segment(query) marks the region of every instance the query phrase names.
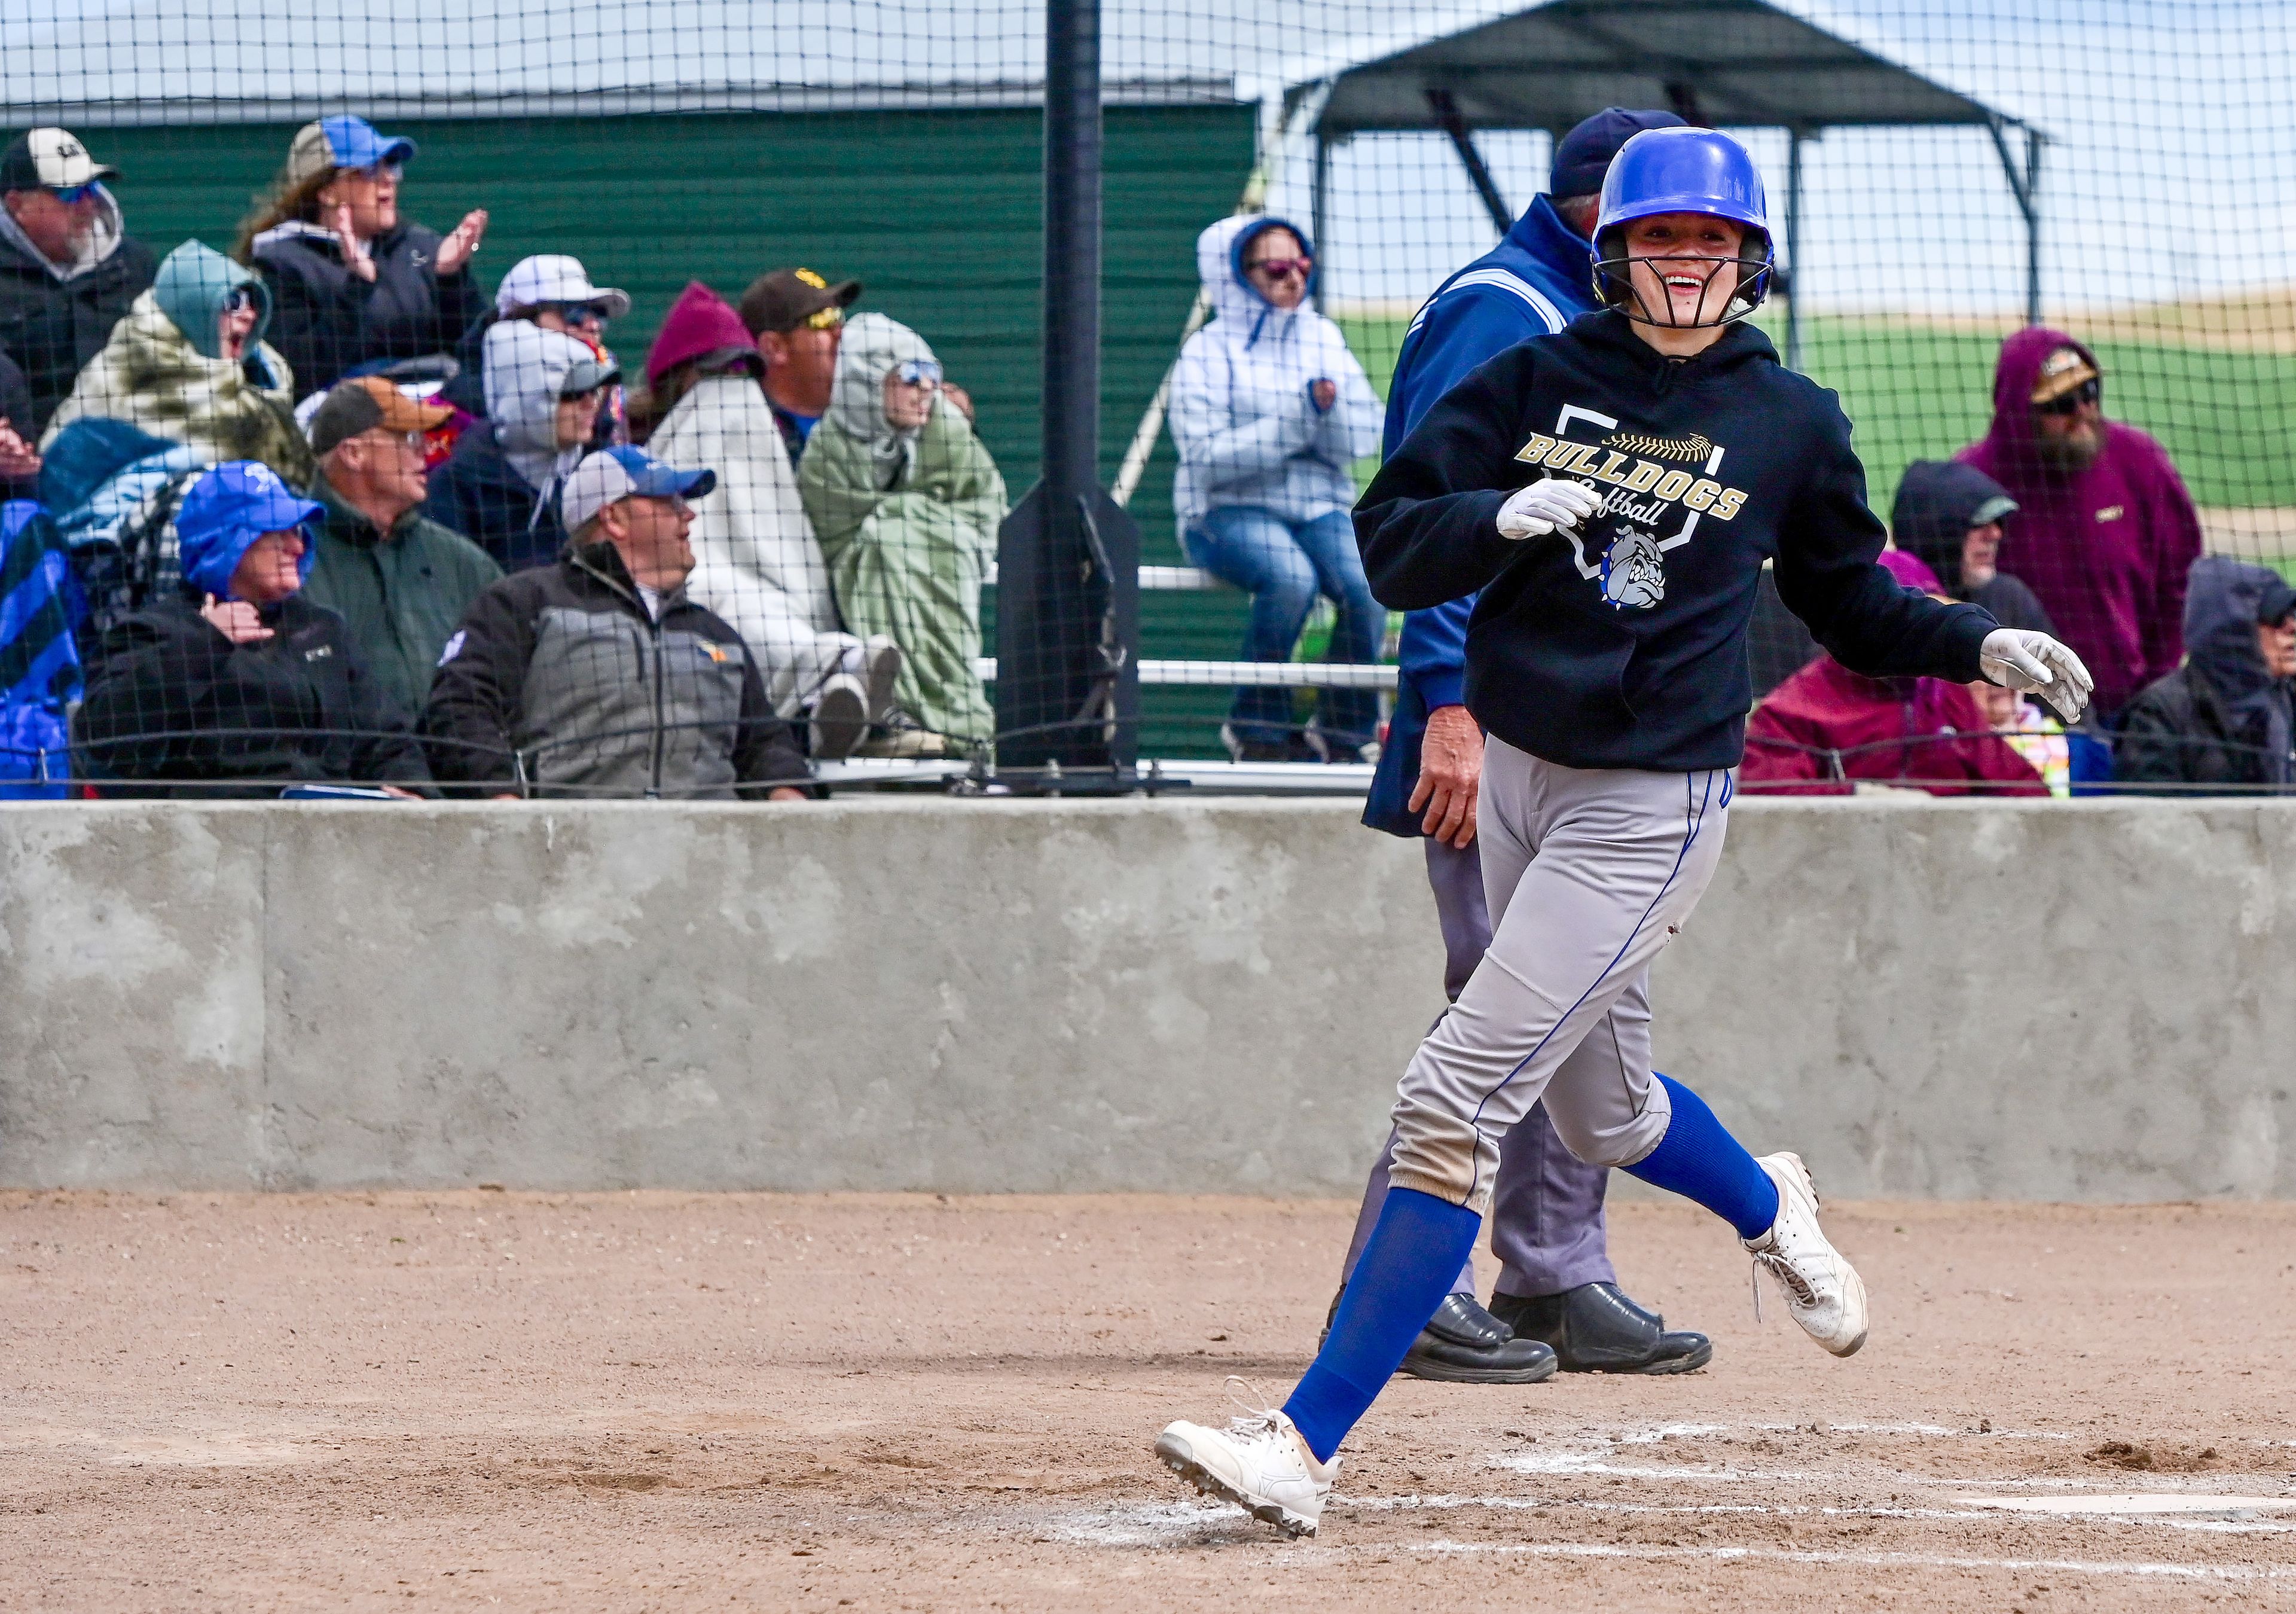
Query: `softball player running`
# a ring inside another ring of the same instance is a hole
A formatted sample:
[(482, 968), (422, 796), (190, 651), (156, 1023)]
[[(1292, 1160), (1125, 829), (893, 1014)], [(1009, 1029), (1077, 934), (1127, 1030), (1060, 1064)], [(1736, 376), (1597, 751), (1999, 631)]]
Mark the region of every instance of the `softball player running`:
[(1753, 1158), (1690, 1089), (1651, 1069), (1648, 966), (1687, 920), (1719, 859), (1751, 696), (1744, 637), (1764, 559), (1772, 560), (1780, 595), (1839, 661), (1871, 676), (1925, 675), (2038, 692), (2072, 723), (2091, 684), (2078, 658), (2046, 635), (2001, 628), (1986, 611), (1903, 589), (1876, 561), (1884, 542), (1835, 396), (1782, 367), (1768, 340), (1743, 321), (1767, 292), (1773, 258), (1760, 176), (1742, 147), (1713, 130), (1665, 127), (1634, 135), (1607, 170), (1591, 260), (1600, 310), (1486, 363), (1427, 413), (1365, 492), (1354, 518), (1374, 591), (1390, 608), (1424, 609), (1480, 589), (1467, 640), (1466, 705), (1488, 734), (1478, 817), (1493, 942), (1454, 1006), (1423, 1043), (1399, 1083), (1390, 1193), (1316, 1358), (1285, 1403), (1215, 1428), (1174, 1421), (1154, 1443), (1160, 1458), (1186, 1479), (1295, 1536), (1312, 1533), (1338, 1470), (1337, 1451), (1449, 1290), (1488, 1207), (1500, 1140), (1538, 1099), (1571, 1151), (1696, 1200), (1731, 1224), (1803, 1329), (1833, 1355), (1853, 1354), (1867, 1335), (1864, 1285), (1821, 1231), (1811, 1177), (1794, 1153)]

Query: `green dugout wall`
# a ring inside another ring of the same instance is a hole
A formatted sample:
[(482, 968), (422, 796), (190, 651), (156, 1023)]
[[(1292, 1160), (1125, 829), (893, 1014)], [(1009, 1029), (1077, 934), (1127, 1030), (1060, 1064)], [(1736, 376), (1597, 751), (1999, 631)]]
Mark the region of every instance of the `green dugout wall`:
[[(401, 201), (407, 216), (442, 230), (476, 206), (491, 213), (478, 270), (489, 287), (521, 257), (548, 250), (579, 256), (597, 283), (627, 288), (635, 307), (608, 332), (611, 345), (635, 375), (660, 320), (687, 281), (699, 278), (731, 299), (764, 269), (799, 264), (866, 283), (861, 307), (882, 310), (921, 331), (977, 401), (980, 428), (1016, 499), (1036, 478), (1039, 438), (1041, 110), (1021, 108), (378, 120), (420, 143)], [(1235, 102), (1107, 109), (1102, 392), (1103, 480), (1109, 481), (1171, 356), (1196, 291), (1193, 241), (1202, 226), (1233, 209), (1254, 154), (1256, 107)], [(132, 232), (161, 253), (192, 235), (227, 251), (251, 202), (278, 171), (295, 123), (82, 128), (96, 152), (125, 173), (117, 188)], [(1242, 600), (1226, 594), (1150, 594), (1143, 598), (1143, 655), (1230, 658), (1242, 640)], [(1143, 755), (1216, 755), (1226, 690), (1145, 689)], [(1135, 499), (1148, 563), (1179, 563), (1169, 500), (1174, 457), (1167, 438)]]

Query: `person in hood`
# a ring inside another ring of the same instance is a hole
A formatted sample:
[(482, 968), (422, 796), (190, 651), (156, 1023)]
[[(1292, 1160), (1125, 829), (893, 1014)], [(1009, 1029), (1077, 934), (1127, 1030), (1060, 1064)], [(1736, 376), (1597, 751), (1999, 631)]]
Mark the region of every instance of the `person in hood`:
[(399, 192), (404, 168), (417, 151), (412, 139), (381, 135), (362, 118), (336, 115), (300, 127), (273, 190), (244, 225), (234, 257), (260, 271), (272, 290), (277, 314), (276, 339), (306, 392), (324, 392), (355, 366), (451, 352), (463, 332), (486, 312), (485, 296), (469, 266), (483, 240), (488, 214), (472, 209), (445, 236), (400, 217)]
[(993, 717), (976, 663), (981, 652), (980, 591), (1007, 507), (1004, 479), (963, 413), (943, 395), (941, 365), (920, 335), (884, 315), (858, 315), (843, 327), (829, 409), (811, 433), (798, 474), (800, 495), (828, 566), (835, 600), (848, 631), (867, 641), (888, 639), (900, 651), (892, 729), (862, 747), (865, 755), (932, 756), (988, 742), (994, 733)]
[(2062, 332), (2037, 325), (2006, 339), (1996, 371), (1993, 423), (1984, 438), (1956, 456), (1995, 480), (2018, 505), (2014, 569), (2095, 676), (2097, 716), (2108, 725), (2136, 691), (2175, 669), (2183, 653), (2181, 623), (2186, 577), (2203, 544), (2197, 511), (2165, 448), (2145, 432), (2103, 415), (2103, 373), (2092, 350)]
[(699, 282), (689, 284), (665, 320), (646, 362), (648, 394), (640, 413), (658, 420), (646, 443), (649, 454), (673, 463), (709, 465), (718, 472), (715, 487), (693, 499), (695, 567), (685, 584), (689, 595), (734, 626), (760, 663), (768, 697), (778, 714), (807, 721), (812, 757), (824, 761), (846, 758), (895, 710), (901, 652), (889, 636), (865, 642), (843, 628), (832, 587), (828, 565), (808, 520), (783, 437), (762, 385), (765, 365), (739, 313)]
[(73, 422), (86, 417), (119, 420), (158, 438), (186, 445), (215, 463), (259, 460), (296, 487), (308, 486), (315, 464), (307, 440), (292, 417), (293, 374), (282, 355), (264, 340), (270, 317), (270, 295), (260, 277), (197, 240), (184, 242), (163, 260), (152, 287), (140, 295), (48, 422), (44, 448)]
[(1790, 1151), (1756, 1159), (1691, 1088), (1652, 1069), (1650, 971), (1718, 867), (1750, 706), (1745, 635), (1763, 563), (1775, 556), (1780, 594), (1843, 664), (1869, 676), (1930, 676), (2046, 689), (2075, 719), (2088, 686), (2076, 657), (2044, 635), (1999, 628), (1981, 609), (1906, 590), (1879, 562), (1884, 538), (1835, 397), (1780, 365), (1769, 340), (1746, 322), (1767, 292), (1774, 255), (1760, 176), (1746, 150), (1717, 130), (1644, 129), (1625, 143), (1606, 172), (1590, 265), (1604, 309), (1505, 350), (1443, 397), (1387, 459), (1355, 512), (1365, 569), (1383, 605), (1422, 610), (1480, 590), (1468, 635), (1464, 702), (1488, 735), (1475, 815), (1493, 941), (1456, 1000), (1418, 1047), (1398, 1086), (1390, 1192), (1315, 1360), (1285, 1402), (1218, 1428), (1176, 1421), (1154, 1442), (1160, 1462), (1293, 1535), (1314, 1532), (1335, 1477), (1338, 1451), (1452, 1289), (1489, 1208), (1502, 1139), (1543, 1096), (1556, 1133), (1579, 1159), (1620, 1167), (1714, 1212), (1776, 1281), (1790, 1316), (1831, 1355), (1854, 1354), (1869, 1331), (1863, 1282), (1824, 1233), (1809, 1172)]
[[(1944, 797), (1983, 793), (2030, 796), (2049, 794), (2042, 777), (2013, 745), (1989, 730), (2017, 726), (2013, 714), (2004, 710), (1997, 725), (1980, 692), (1997, 689), (1982, 680), (1974, 688), (1933, 677), (1867, 677), (1825, 654), (1780, 684), (1758, 705), (1748, 723), (1740, 788), (1755, 793), (1849, 794), (1854, 781), (1887, 782)], [(1879, 561), (1904, 586), (1940, 600), (1950, 598), (1941, 580), (1922, 559), (1902, 549), (1883, 552)]]
[(0, 346), (21, 365), (29, 397), (26, 412), (11, 422), (18, 436), (37, 441), (81, 372), (155, 276), (158, 262), (150, 249), (126, 234), (121, 210), (105, 182), (119, 179), (119, 169), (96, 160), (75, 135), (61, 127), (43, 127), (19, 135), (0, 155)]
[(295, 782), (371, 782), (403, 798), (427, 793), (428, 773), (407, 713), (385, 693), (340, 616), (302, 597), (312, 563), (309, 530), (324, 507), (293, 494), (266, 465), (235, 461), (210, 469), (186, 492), (176, 520), (183, 578), (180, 595), (127, 618), (105, 635), (78, 719), (75, 737), (91, 777), (151, 782), (106, 794), (264, 796)]
[[(1314, 280), (1312, 250), (1303, 232), (1280, 217), (1261, 214), (1222, 219), (1199, 235), (1196, 263), (1215, 316), (1186, 340), (1173, 373), (1169, 420), (1180, 462), (1173, 490), (1182, 543), (1193, 562), (1252, 595), (1242, 659), (1289, 661), (1319, 592), (1338, 610), (1328, 660), (1347, 664), (1376, 662), (1387, 619), (1366, 583), (1347, 514), (1354, 501), (1353, 461), (1377, 450), (1381, 405), (1336, 324), (1306, 305)], [(1291, 691), (1277, 685), (1239, 687), (1222, 737), (1237, 760), (1292, 760), (1321, 752), (1331, 760), (1357, 761), (1376, 737), (1377, 696), (1371, 689), (1323, 689), (1309, 735), (1293, 725)]]
[(2199, 791), (2296, 785), (2296, 589), (2274, 571), (2221, 555), (2204, 555), (2191, 567), (2182, 625), (2187, 656), (2185, 666), (2145, 688), (2128, 706), (2114, 752), (2114, 778), (2133, 787), (2184, 786)]
[(483, 370), (488, 420), (463, 432), (448, 462), (430, 477), (424, 509), (430, 519), (477, 543), (506, 573), (554, 563), (566, 543), (557, 497), (565, 478), (589, 450), (606, 390), (619, 373), (598, 361), (592, 348), (578, 337), (522, 321), (497, 323), (487, 332)]
[(1906, 467), (1893, 504), (1890, 524), (1894, 545), (1922, 561), (1949, 596), (1981, 605), (2005, 626), (2055, 635), (2055, 627), (2036, 594), (2005, 563), (2016, 547), (2007, 540), (2005, 524), (2020, 507), (2001, 485), (1973, 466), (1957, 462), (1917, 461)]

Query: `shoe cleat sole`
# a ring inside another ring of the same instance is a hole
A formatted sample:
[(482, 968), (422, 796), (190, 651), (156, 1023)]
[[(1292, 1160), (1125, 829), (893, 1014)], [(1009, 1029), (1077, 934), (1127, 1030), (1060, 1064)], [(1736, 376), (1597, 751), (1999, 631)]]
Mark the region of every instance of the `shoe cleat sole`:
[(1406, 1355), (1398, 1370), (1398, 1375), (1408, 1376), (1429, 1381), (1469, 1384), (1533, 1384), (1546, 1381), (1555, 1375), (1560, 1364), (1551, 1356), (1531, 1369), (1476, 1368)]
[(1168, 1434), (1160, 1435), (1155, 1444), (1156, 1454), (1168, 1468), (1199, 1492), (1241, 1507), (1259, 1521), (1271, 1525), (1295, 1539), (1316, 1535), (1317, 1521), (1301, 1517), (1275, 1503), (1249, 1497), (1201, 1462), (1184, 1438)]

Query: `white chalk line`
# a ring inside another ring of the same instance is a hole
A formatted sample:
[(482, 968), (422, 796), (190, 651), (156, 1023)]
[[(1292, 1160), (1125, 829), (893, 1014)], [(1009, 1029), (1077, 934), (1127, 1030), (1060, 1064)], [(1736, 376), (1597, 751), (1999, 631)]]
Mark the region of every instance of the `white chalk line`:
[(1559, 1558), (1577, 1557), (1717, 1561), (1745, 1561), (1883, 1568), (1994, 1569), (2236, 1582), (2296, 1580), (2296, 1566), (2218, 1566), (2142, 1561), (1988, 1558), (1917, 1553), (1866, 1553), (1741, 1547), (1680, 1547), (1587, 1544), (1488, 1544), (1442, 1542), (1384, 1545), (1349, 1544), (1347, 1551), (1464, 1555), (1488, 1553)]
[[(1880, 1519), (1998, 1524), (2004, 1512), (1975, 1508), (1954, 1509), (1874, 1505), (1725, 1503), (1675, 1504), (1611, 1502), (1584, 1498), (1442, 1495), (1357, 1498), (1334, 1494), (1329, 1504), (1336, 1512), (1462, 1509), (1519, 1512), (1559, 1509), (1636, 1515), (1808, 1517), (1816, 1519)], [(2208, 1493), (2161, 1494), (2186, 1506), (2187, 1515), (2150, 1511), (2140, 1503), (2121, 1511), (2090, 1506), (2068, 1509), (2064, 1516), (2112, 1522), (2142, 1523), (2221, 1534), (2296, 1534), (2296, 1524), (2263, 1520), (2196, 1517), (2218, 1507), (2227, 1513), (2250, 1511), (2263, 1505), (2296, 1509), (2296, 1499), (2218, 1498)], [(2013, 1511), (2028, 1516), (2048, 1516), (2047, 1498), (2020, 1499), (2032, 1504)], [(2088, 1503), (2110, 1499), (2086, 1497), (2071, 1500)]]

